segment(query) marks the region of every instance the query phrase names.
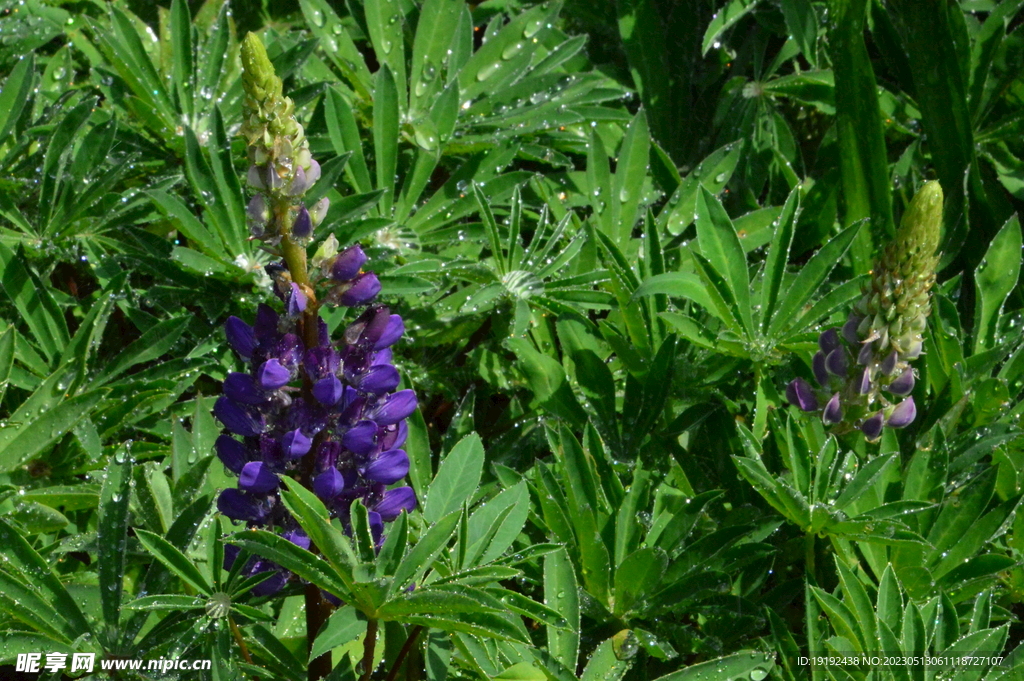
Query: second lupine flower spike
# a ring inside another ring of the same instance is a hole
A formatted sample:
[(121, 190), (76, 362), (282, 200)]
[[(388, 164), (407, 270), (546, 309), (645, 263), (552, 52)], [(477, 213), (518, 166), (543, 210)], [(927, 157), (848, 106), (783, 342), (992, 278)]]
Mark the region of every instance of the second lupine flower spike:
[(841, 330), (827, 329), (819, 338), (819, 349), (812, 361), (813, 374), (820, 387), (816, 389), (802, 378), (795, 379), (786, 389), (789, 402), (806, 412), (821, 412), (822, 421), (838, 433), (859, 429), (871, 442), (880, 437), (884, 427), (903, 428), (916, 418), (916, 406), (910, 394), (915, 386), (915, 371), (908, 363), (922, 354), (924, 332), (930, 310), (930, 289), (934, 283), (942, 221), (943, 194), (939, 182), (929, 182), (915, 195), (902, 219), (896, 238), (886, 248), (872, 271), (871, 280)]

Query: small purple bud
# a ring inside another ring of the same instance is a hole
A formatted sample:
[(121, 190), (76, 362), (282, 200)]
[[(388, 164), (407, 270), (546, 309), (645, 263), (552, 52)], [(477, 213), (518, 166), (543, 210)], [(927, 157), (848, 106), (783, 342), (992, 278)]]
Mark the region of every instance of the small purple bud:
[(872, 374), (870, 368), (866, 367), (862, 373), (859, 389), (859, 394), (863, 395), (869, 393), (872, 387)]
[(376, 439), (378, 431), (378, 425), (372, 421), (364, 420), (357, 423), (347, 430), (342, 437), (342, 443), (345, 449), (359, 455), (367, 455), (374, 451), (376, 447)]
[(404, 322), (401, 316), (397, 314), (391, 314), (388, 321), (380, 337), (374, 344), (374, 350), (380, 350), (389, 347), (399, 340), (404, 333)]
[(261, 167), (256, 165), (251, 165), (248, 170), (246, 178), (249, 185), (254, 188), (260, 190), (265, 189), (266, 185), (264, 181), (263, 173), (261, 171)]
[(299, 196), (306, 192), (312, 183), (308, 181), (306, 172), (301, 166), (296, 169), (294, 176), (289, 185), (286, 193), (290, 196)]
[(330, 201), (328, 197), (323, 197), (308, 210), (314, 227), (319, 226), (323, 221), (330, 207)]
[(385, 522), (389, 522), (397, 518), (401, 511), (411, 511), (416, 508), (417, 503), (414, 491), (411, 487), (406, 486), (387, 490), (384, 494), (383, 498), (375, 505), (373, 510), (380, 514), (381, 519)]
[(855, 346), (859, 344), (860, 340), (857, 331), (861, 321), (861, 319), (855, 315), (850, 315), (847, 321), (842, 328), (842, 336), (850, 345)]
[(248, 450), (244, 444), (227, 435), (221, 434), (215, 442), (215, 449), (218, 457), (226, 468), (237, 475), (248, 461)]
[(266, 401), (266, 395), (256, 384), (253, 378), (248, 374), (236, 372), (232, 372), (226, 378), (223, 384), (223, 390), (225, 395), (235, 402), (242, 404), (257, 405)]
[(341, 294), (339, 301), (341, 305), (348, 307), (353, 307), (368, 303), (380, 292), (382, 287), (377, 277), (374, 273), (370, 272), (362, 274), (355, 278), (351, 286)]
[(336, 405), (341, 400), (344, 393), (341, 381), (335, 376), (331, 375), (316, 382), (312, 389), (314, 397), (322, 404), (329, 407)]
[(342, 492), (344, 488), (344, 480), (342, 474), (335, 468), (330, 468), (316, 477), (313, 482), (313, 491), (319, 498), (326, 501), (334, 498)]
[(395, 389), (398, 385), (400, 381), (399, 373), (395, 367), (390, 365), (381, 365), (372, 367), (359, 378), (355, 387), (360, 391), (377, 395), (382, 395)]
[(292, 227), (292, 238), (302, 240), (310, 238), (313, 233), (313, 224), (308, 210), (303, 205), (299, 210)]
[(862, 344), (857, 361), (859, 365), (866, 365), (870, 364), (873, 358), (873, 341)]
[(787, 398), (790, 403), (795, 406), (806, 412), (816, 411), (819, 407), (812, 387), (802, 378), (798, 377), (788, 384), (786, 392)]
[(396, 449), (380, 453), (365, 469), (363, 473), (366, 478), (374, 482), (388, 485), (398, 481), (407, 475), (410, 463), (407, 454), (402, 450)]
[(239, 475), (239, 480), (238, 484), (240, 489), (256, 494), (266, 494), (276, 489), (279, 484), (279, 479), (277, 475), (273, 473), (265, 463), (258, 461), (246, 463)]
[(820, 334), (818, 341), (820, 350), (827, 355), (842, 344), (836, 329), (831, 328)]
[(385, 426), (397, 423), (411, 415), (416, 410), (417, 400), (413, 390), (409, 389), (391, 394), (373, 408), (367, 416), (378, 424)]
[(297, 283), (292, 282), (287, 302), (287, 314), (292, 317), (297, 316), (306, 310), (307, 298), (305, 294), (301, 289)]
[(916, 417), (916, 406), (913, 397), (908, 397), (894, 408), (887, 422), (888, 425), (894, 428), (902, 428), (910, 424)]
[(881, 435), (884, 419), (883, 413), (880, 411), (865, 420), (860, 426), (860, 429), (865, 436), (870, 441), (874, 441)]
[(823, 387), (827, 386), (829, 378), (825, 363), (826, 357), (824, 352), (818, 350), (812, 358), (812, 371), (817, 382)]
[(309, 452), (311, 448), (312, 442), (300, 429), (294, 429), (284, 434), (281, 438), (280, 442), (286, 456), (290, 458), (300, 458)]
[(840, 346), (830, 352), (825, 361), (826, 368), (830, 373), (840, 377), (846, 377), (848, 369), (848, 362), (845, 348)]
[(883, 375), (888, 376), (892, 374), (896, 367), (898, 359), (898, 354), (893, 350), (881, 363), (879, 369)]
[(336, 281), (347, 281), (352, 279), (358, 275), (362, 266), (367, 262), (367, 257), (364, 252), (357, 243), (338, 254), (331, 268), (331, 278)]
[(826, 405), (823, 412), (823, 423), (830, 425), (841, 422), (843, 417), (839, 392), (834, 394)]
[(249, 360), (255, 345), (254, 329), (236, 316), (230, 316), (225, 323), (225, 331), (228, 342), (235, 351), (245, 360)]
[(236, 488), (228, 488), (222, 491), (218, 499), (218, 510), (225, 516), (233, 520), (240, 521), (259, 522), (263, 520), (267, 513), (267, 509), (250, 495)]
[(291, 379), (291, 375), (289, 370), (281, 364), (277, 358), (271, 358), (260, 366), (256, 373), (260, 386), (266, 390), (276, 390), (286, 385)]
[(908, 368), (898, 377), (891, 382), (885, 389), (892, 394), (903, 396), (910, 394), (915, 386), (915, 378), (913, 369)]
[(248, 437), (256, 436), (263, 432), (266, 428), (265, 422), (262, 415), (258, 411), (239, 406), (226, 397), (222, 396), (216, 402), (214, 408), (214, 414), (224, 425), (227, 429), (236, 434)]

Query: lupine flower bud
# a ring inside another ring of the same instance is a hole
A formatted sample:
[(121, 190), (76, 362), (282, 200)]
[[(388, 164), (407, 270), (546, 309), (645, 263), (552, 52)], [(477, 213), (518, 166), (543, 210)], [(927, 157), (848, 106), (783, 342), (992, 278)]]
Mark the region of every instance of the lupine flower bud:
[(359, 275), (348, 288), (341, 293), (339, 300), (340, 304), (347, 307), (353, 307), (365, 304), (372, 300), (380, 291), (382, 287), (376, 275), (371, 272)]
[(314, 227), (318, 227), (323, 221), (329, 209), (330, 201), (328, 197), (323, 197), (309, 209), (310, 216), (312, 220)]
[[(942, 190), (936, 181), (924, 185), (908, 206), (895, 240), (887, 246), (872, 272), (870, 283), (840, 331), (828, 329), (819, 336), (819, 349), (812, 361), (813, 373), (822, 390), (818, 392), (802, 379), (796, 379), (787, 388), (787, 399), (803, 411), (817, 411), (819, 404), (827, 398), (822, 414), (823, 421), (841, 433), (858, 427), (869, 441), (879, 438), (885, 425), (898, 429), (909, 425), (916, 416), (916, 405), (910, 397), (895, 405), (885, 396), (908, 396), (915, 386), (915, 374), (908, 361), (920, 356), (923, 345), (922, 335), (930, 309), (929, 292), (934, 282), (942, 215)], [(849, 371), (853, 358), (861, 369)]]
[(292, 239), (298, 242), (307, 242), (313, 236), (313, 224), (309, 212), (305, 207), (301, 207), (293, 223), (291, 235)]
[(331, 267), (330, 277), (336, 281), (349, 281), (358, 275), (362, 267), (367, 262), (367, 257), (359, 245), (357, 244), (347, 248), (338, 254)]

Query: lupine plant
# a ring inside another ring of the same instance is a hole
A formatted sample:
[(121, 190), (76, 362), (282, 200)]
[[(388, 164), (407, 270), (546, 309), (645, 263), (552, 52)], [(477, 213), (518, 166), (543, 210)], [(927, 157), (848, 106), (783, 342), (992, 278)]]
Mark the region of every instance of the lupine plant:
[[(92, 1), (0, 1), (0, 678), (118, 678), (586, 681), (1010, 681), (1022, 675), (1024, 587), (1024, 358), (1020, 212), (1024, 207), (1021, 119), (1023, 39), (1019, 1), (860, 0), (498, 0)], [(157, 676), (128, 662), (209, 659), (210, 669)], [(877, 655), (891, 664), (813, 664), (812, 659)], [(70, 670), (73, 654), (95, 655), (96, 670)]]

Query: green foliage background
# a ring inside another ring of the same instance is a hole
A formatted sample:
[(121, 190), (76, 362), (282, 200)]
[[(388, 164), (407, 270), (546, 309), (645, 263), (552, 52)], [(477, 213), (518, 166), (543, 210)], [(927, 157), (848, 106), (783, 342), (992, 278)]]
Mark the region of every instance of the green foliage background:
[[(207, 678), (306, 678), (307, 659), (332, 651), (335, 678), (444, 678), (730, 680), (1013, 679), (1024, 661), (1010, 654), (1024, 638), (1024, 518), (1018, 512), (1024, 478), (1021, 229), (1016, 215), (1024, 201), (1024, 53), (1019, 0), (729, 0), (507, 1), (407, 0), (170, 3), (18, 0), (0, 8), (0, 665), (25, 652), (80, 651), (107, 657), (194, 657), (214, 660)], [(268, 296), (267, 255), (247, 238), (237, 43), (246, 30), (260, 31), (324, 172), (312, 200), (328, 195), (333, 205), (316, 236), (362, 243), (384, 285), (382, 299), (405, 317), (409, 337), (396, 348), (396, 362), (421, 403), (411, 422), (409, 478), (422, 503), (378, 556), (364, 540), (320, 525), (317, 503), (293, 488), (288, 507), (342, 552), (312, 562), (255, 531), (242, 534), (213, 509), (217, 490), (235, 484), (211, 454), (219, 427), (209, 412), (225, 375), (238, 366), (221, 333), (227, 315), (249, 319)], [(875, 444), (834, 435), (785, 403), (784, 385), (809, 370), (819, 332), (842, 322), (912, 195), (928, 179), (939, 179), (946, 197), (942, 257), (916, 389), (917, 420)], [(252, 582), (220, 567), (228, 536), (318, 585), (356, 584), (323, 632), (305, 632), (299, 579), (272, 599), (251, 596)], [(801, 666), (799, 655), (886, 654), (1000, 655), (1006, 663), (947, 669)], [(382, 619), (377, 667), (359, 669), (367, 610)], [(426, 595), (402, 596), (413, 581)]]

